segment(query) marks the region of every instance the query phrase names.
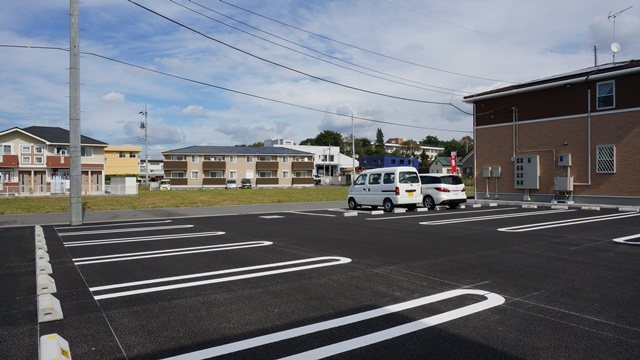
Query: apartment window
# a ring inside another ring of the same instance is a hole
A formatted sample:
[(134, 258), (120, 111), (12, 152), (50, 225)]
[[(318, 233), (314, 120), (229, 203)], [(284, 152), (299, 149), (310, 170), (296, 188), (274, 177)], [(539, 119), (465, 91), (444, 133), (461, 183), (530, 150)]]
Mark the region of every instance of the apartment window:
[(191, 171), (191, 179), (198, 179), (199, 177), (199, 172), (197, 171)]
[(137, 157), (135, 152), (130, 152), (129, 154), (129, 158), (135, 158)]
[(185, 178), (185, 172), (183, 171), (172, 171), (171, 174), (171, 178)]
[(192, 155), (191, 158), (191, 162), (194, 163), (198, 163), (199, 161), (199, 156), (197, 155)]
[(12, 182), (12, 172), (10, 171), (0, 171), (0, 183), (7, 182)]
[(89, 147), (81, 147), (81, 157), (92, 157), (93, 155), (93, 148)]
[(21, 162), (23, 164), (31, 164), (31, 157), (29, 156), (23, 156)]
[(289, 156), (283, 156), (283, 158), (282, 158), (284, 163), (288, 163), (289, 161)]
[(44, 162), (43, 157), (41, 156), (38, 156), (34, 157), (34, 163), (37, 164), (43, 164)]
[(37, 154), (43, 154), (43, 150), (44, 151), (42, 146), (34, 146), (34, 153)]
[(282, 173), (282, 177), (286, 179), (289, 178), (290, 178), (290, 172), (288, 171), (283, 171)]
[(299, 170), (301, 171), (295, 171), (295, 176), (296, 178), (309, 177), (308, 172), (303, 170)]
[(10, 155), (12, 152), (12, 145), (7, 144), (3, 144), (5, 145), (2, 145), (2, 153), (0, 153), (0, 155)]
[(596, 173), (616, 173), (615, 158), (616, 152), (615, 145), (600, 145), (596, 147)]
[(597, 109), (599, 110), (604, 109), (615, 108), (615, 81), (606, 81), (608, 82), (597, 83)]
[(210, 171), (210, 178), (223, 178), (224, 176), (223, 172), (221, 171)]
[(237, 163), (237, 156), (233, 155), (231, 156), (230, 157), (230, 163)]
[(124, 158), (126, 157), (126, 153), (121, 151), (120, 153), (119, 151), (119, 158)]
[(272, 158), (272, 156), (259, 156), (259, 161), (273, 161)]
[(22, 145), (21, 148), (21, 153), (26, 154), (32, 153), (31, 152), (31, 146), (27, 145)]
[(182, 155), (174, 155), (170, 157), (170, 160), (175, 161), (184, 161), (185, 159), (186, 158)]
[(273, 172), (271, 171), (260, 171), (259, 173), (259, 177), (262, 178), (269, 178), (273, 177)]
[(229, 171), (229, 179), (237, 179), (237, 171), (233, 170), (235, 171)]
[(246, 158), (246, 162), (249, 163), (253, 163), (254, 159), (253, 160), (253, 156), (247, 156)]
[(210, 161), (224, 161), (224, 156), (211, 156), (210, 159)]

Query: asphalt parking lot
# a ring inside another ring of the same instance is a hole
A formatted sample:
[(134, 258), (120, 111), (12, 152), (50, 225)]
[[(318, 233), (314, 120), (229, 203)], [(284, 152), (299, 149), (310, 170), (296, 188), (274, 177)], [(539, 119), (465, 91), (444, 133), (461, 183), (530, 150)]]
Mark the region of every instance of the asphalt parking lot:
[(42, 226), (55, 282), (64, 320), (38, 323), (34, 226), (11, 226), (0, 229), (0, 352), (5, 359), (38, 359), (38, 338), (55, 332), (68, 341), (73, 359), (203, 359), (212, 357), (246, 359), (311, 358), (354, 359), (551, 359), (640, 359), (640, 244), (640, 212), (611, 209), (591, 210), (501, 205), (437, 211), (373, 214), (365, 209), (352, 216), (343, 203), (305, 208), (261, 208), (259, 212), (247, 213), (233, 209), (195, 216), (161, 216), (93, 221), (74, 228), (61, 223)]

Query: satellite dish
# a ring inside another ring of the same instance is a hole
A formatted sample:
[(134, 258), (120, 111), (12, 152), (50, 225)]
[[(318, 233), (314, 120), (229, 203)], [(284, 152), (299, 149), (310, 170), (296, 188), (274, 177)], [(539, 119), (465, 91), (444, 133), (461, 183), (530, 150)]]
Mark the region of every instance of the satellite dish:
[(621, 49), (621, 47), (619, 43), (615, 42), (611, 44), (611, 50), (615, 53), (619, 52)]

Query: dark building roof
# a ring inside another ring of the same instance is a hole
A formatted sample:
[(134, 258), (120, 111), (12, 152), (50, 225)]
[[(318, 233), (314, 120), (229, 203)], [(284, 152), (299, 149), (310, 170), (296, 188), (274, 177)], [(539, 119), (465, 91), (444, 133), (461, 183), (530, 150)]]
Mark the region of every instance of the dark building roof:
[[(40, 138), (50, 143), (59, 144), (70, 144), (70, 134), (69, 130), (58, 127), (32, 126), (24, 128), (20, 129), (21, 130), (28, 133)], [(82, 135), (81, 136), (81, 144), (84, 145), (108, 145), (108, 144), (98, 140)]]
[(283, 147), (246, 147), (224, 146), (192, 146), (184, 148), (166, 151), (161, 154), (194, 154), (203, 155), (207, 154), (214, 155), (314, 155), (311, 153), (290, 149)]
[(513, 85), (463, 97), (465, 102), (473, 102), (474, 98), (478, 97), (482, 97), (486, 95), (497, 94), (503, 93), (515, 90), (521, 90), (547, 84), (557, 83), (574, 79), (579, 79), (585, 77), (589, 77), (600, 74), (604, 74), (624, 70), (636, 68), (640, 68), (640, 60), (632, 60), (624, 62), (614, 63), (600, 65), (550, 77)]

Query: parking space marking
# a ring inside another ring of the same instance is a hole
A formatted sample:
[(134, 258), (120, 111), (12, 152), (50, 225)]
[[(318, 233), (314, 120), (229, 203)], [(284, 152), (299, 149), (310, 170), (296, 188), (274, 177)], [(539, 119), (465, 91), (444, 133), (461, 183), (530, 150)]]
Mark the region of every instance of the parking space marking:
[(626, 241), (629, 240), (640, 238), (640, 234), (635, 234), (637, 235), (634, 235), (623, 237), (613, 239), (614, 242), (617, 242), (626, 244), (639, 245), (640, 243), (640, 241), (636, 241), (630, 242), (632, 241)]
[(67, 230), (72, 229), (76, 230), (80, 228), (82, 229), (93, 228), (104, 227), (123, 226), (140, 225), (172, 222), (172, 220), (161, 220), (157, 221), (132, 222), (122, 223), (121, 222), (115, 223), (95, 225), (83, 225), (80, 227), (74, 226), (55, 227), (56, 230)]
[(327, 256), (291, 261), (224, 270), (170, 277), (154, 279), (125, 283), (88, 288), (92, 293), (112, 289), (144, 285), (165, 282), (169, 282), (194, 278), (213, 276), (238, 272), (242, 272), (309, 263), (316, 262), (316, 264), (305, 265), (267, 271), (258, 272), (212, 279), (146, 288), (134, 290), (98, 295), (94, 295), (95, 300), (99, 300), (140, 294), (161, 291), (212, 284), (258, 277), (323, 267), (344, 264), (351, 262), (350, 258)]
[(83, 235), (102, 234), (107, 233), (130, 232), (142, 231), (163, 230), (173, 229), (190, 228), (195, 226), (193, 225), (172, 225), (170, 226), (146, 227), (138, 228), (122, 229), (100, 230), (85, 231), (69, 232), (62, 232), (57, 234), (60, 236), (68, 236)]
[(238, 249), (271, 245), (274, 243), (266, 241), (254, 241), (252, 242), (236, 243), (228, 244), (201, 246), (163, 250), (121, 254), (78, 258), (74, 259), (74, 264), (79, 265), (132, 260), (147, 258), (172, 256), (197, 253), (219, 251)]
[(565, 226), (595, 222), (613, 220), (635, 216), (639, 216), (640, 214), (631, 214), (624, 213), (620, 214), (613, 214), (590, 217), (577, 219), (572, 219), (555, 221), (542, 223), (532, 224), (503, 228), (499, 228), (498, 231), (513, 232), (521, 232), (537, 230), (541, 229)]
[(397, 304), (317, 323), (223, 345), (168, 358), (174, 360), (193, 360), (210, 358), (264, 345), (351, 324), (448, 299), (459, 296), (470, 295), (477, 295), (484, 296), (486, 300), (470, 305), (377, 332), (290, 356), (283, 359), (317, 359), (331, 356), (373, 344), (420, 330), (494, 307), (503, 304), (506, 300), (501, 296), (487, 291), (470, 289), (457, 289)]
[[(366, 218), (367, 221), (380, 221), (387, 220), (402, 219), (418, 217), (427, 217), (438, 216), (453, 215), (468, 214), (471, 212), (463, 212), (443, 212), (431, 213), (416, 215), (408, 215), (389, 217), (378, 217)], [(499, 208), (495, 209), (479, 210), (473, 211), (473, 213), (490, 212), (509, 210), (513, 210), (518, 208), (511, 207), (509, 208)]]
[(327, 214), (311, 213), (296, 211), (291, 211), (288, 213), (304, 215), (317, 216), (334, 217), (336, 217), (336, 215), (332, 214)]
[(151, 241), (184, 238), (211, 236), (223, 235), (226, 233), (218, 231), (216, 232), (206, 232), (194, 233), (178, 234), (166, 235), (148, 236), (140, 237), (118, 238), (96, 240), (64, 242), (65, 247), (85, 246), (109, 244), (129, 242)]
[(261, 218), (268, 219), (275, 219), (284, 218), (284, 216), (278, 215), (266, 215), (262, 216), (258, 216)]
[(458, 223), (467, 222), (479, 221), (500, 219), (516, 217), (530, 216), (537, 215), (543, 215), (557, 213), (562, 213), (571, 212), (577, 210), (565, 210), (561, 209), (559, 210), (549, 210), (520, 213), (507, 214), (487, 216), (470, 217), (458, 219), (451, 219), (422, 222), (419, 224), (424, 225), (446, 225)]

